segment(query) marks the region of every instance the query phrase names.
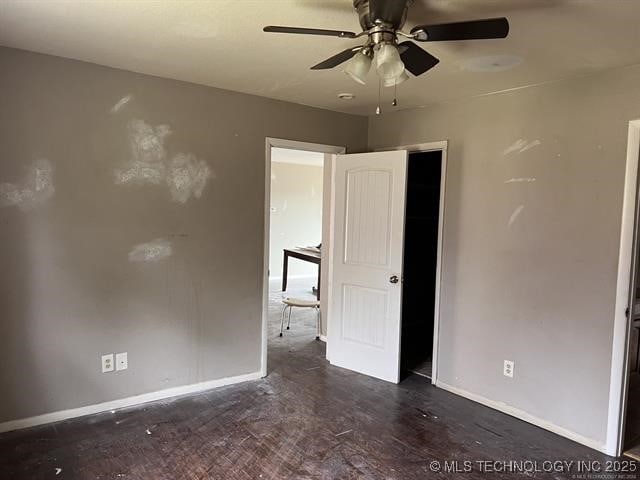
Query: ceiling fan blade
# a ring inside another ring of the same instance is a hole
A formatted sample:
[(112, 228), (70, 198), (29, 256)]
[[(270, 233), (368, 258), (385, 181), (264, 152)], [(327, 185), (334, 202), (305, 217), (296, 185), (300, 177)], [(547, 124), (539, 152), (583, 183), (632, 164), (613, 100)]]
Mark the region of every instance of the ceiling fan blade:
[(400, 43), (398, 48), (402, 62), (404, 63), (406, 69), (415, 76), (418, 76), (424, 73), (439, 63), (439, 59), (430, 54), (410, 41)]
[(376, 20), (381, 20), (394, 26), (397, 27), (400, 23), (407, 5), (407, 0), (369, 0), (369, 17), (372, 22)]
[(509, 24), (507, 19), (503, 17), (501, 18), (496, 18), (472, 21), (458, 22), (434, 25), (423, 25), (412, 28), (411, 33), (416, 35), (415, 41), (447, 41), (464, 40), (485, 39), (506, 38), (509, 32)]
[(278, 26), (267, 26), (263, 28), (263, 32), (276, 33), (303, 34), (314, 35), (333, 36), (343, 38), (356, 38), (356, 33), (352, 32), (336, 30), (317, 29), (309, 28)]
[(361, 47), (347, 49), (311, 67), (312, 70), (330, 69), (335, 67), (350, 59), (359, 51)]

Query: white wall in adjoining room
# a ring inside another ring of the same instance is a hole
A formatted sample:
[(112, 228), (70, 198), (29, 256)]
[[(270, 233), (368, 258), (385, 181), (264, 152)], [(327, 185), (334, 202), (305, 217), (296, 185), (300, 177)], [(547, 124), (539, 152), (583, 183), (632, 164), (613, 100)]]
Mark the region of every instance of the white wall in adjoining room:
[[(271, 206), (270, 233), (270, 278), (281, 278), (283, 265), (283, 249), (304, 246), (316, 246), (321, 243), (322, 235), (323, 168), (324, 154), (320, 153), (278, 148), (273, 148), (271, 154)], [(289, 277), (316, 276), (318, 267), (314, 264), (296, 259), (290, 258), (288, 272)]]

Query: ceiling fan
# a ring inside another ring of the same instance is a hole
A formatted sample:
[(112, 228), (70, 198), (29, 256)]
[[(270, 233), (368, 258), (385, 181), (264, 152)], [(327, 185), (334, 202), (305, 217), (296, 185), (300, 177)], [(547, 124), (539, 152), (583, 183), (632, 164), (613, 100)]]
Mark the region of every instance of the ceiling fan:
[[(374, 60), (382, 85), (387, 86), (394, 86), (409, 78), (407, 71), (415, 76), (421, 75), (439, 63), (438, 59), (411, 41), (426, 42), (505, 38), (509, 31), (509, 23), (505, 17), (430, 25), (420, 25), (413, 28), (407, 33), (401, 30), (405, 22), (408, 10), (413, 0), (353, 0), (353, 5), (358, 15), (362, 32), (358, 33), (349, 31), (277, 26), (265, 26), (263, 32), (317, 35), (354, 39), (361, 37), (368, 37), (363, 45), (347, 49), (311, 67), (314, 70), (331, 69), (349, 60), (345, 72), (357, 82), (363, 84)], [(408, 39), (399, 43), (399, 38)]]

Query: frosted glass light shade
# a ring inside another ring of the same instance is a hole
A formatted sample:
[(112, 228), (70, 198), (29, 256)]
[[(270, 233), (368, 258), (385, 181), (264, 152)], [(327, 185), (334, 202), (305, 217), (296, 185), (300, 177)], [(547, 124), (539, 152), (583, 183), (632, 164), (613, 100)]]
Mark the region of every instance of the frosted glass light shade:
[(351, 77), (355, 81), (361, 84), (366, 84), (366, 77), (371, 67), (372, 61), (371, 56), (366, 54), (361, 50), (348, 62), (345, 69), (345, 73)]
[(405, 69), (396, 46), (392, 44), (385, 43), (380, 45), (376, 53), (376, 65), (377, 73), (383, 81), (391, 80), (399, 77)]
[(392, 87), (396, 85), (398, 85), (409, 79), (409, 75), (406, 72), (406, 70), (403, 70), (399, 77), (395, 78), (385, 79), (383, 81), (383, 86), (386, 87)]

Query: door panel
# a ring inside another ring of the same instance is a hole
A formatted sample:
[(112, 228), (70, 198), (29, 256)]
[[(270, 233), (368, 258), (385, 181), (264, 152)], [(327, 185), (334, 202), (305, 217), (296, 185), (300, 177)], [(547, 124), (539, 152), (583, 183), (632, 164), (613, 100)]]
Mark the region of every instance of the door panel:
[(402, 286), (402, 271), (405, 189), (407, 157), (406, 150), (348, 155), (339, 155), (334, 158), (334, 193), (333, 240), (330, 270), (331, 279), (328, 339), (329, 358), (332, 364), (389, 381), (399, 382), (400, 338)]
[(366, 168), (358, 168), (347, 171), (345, 235), (344, 252), (344, 262), (354, 265), (388, 266), (389, 256), (389, 233), (387, 229), (389, 222), (392, 187), (391, 183), (393, 176), (392, 171), (374, 170)]
[(384, 290), (378, 290), (355, 285), (343, 285), (343, 292), (342, 315), (343, 323), (342, 339), (348, 341), (384, 349), (385, 331), (384, 324), (387, 316), (388, 300), (388, 293)]

